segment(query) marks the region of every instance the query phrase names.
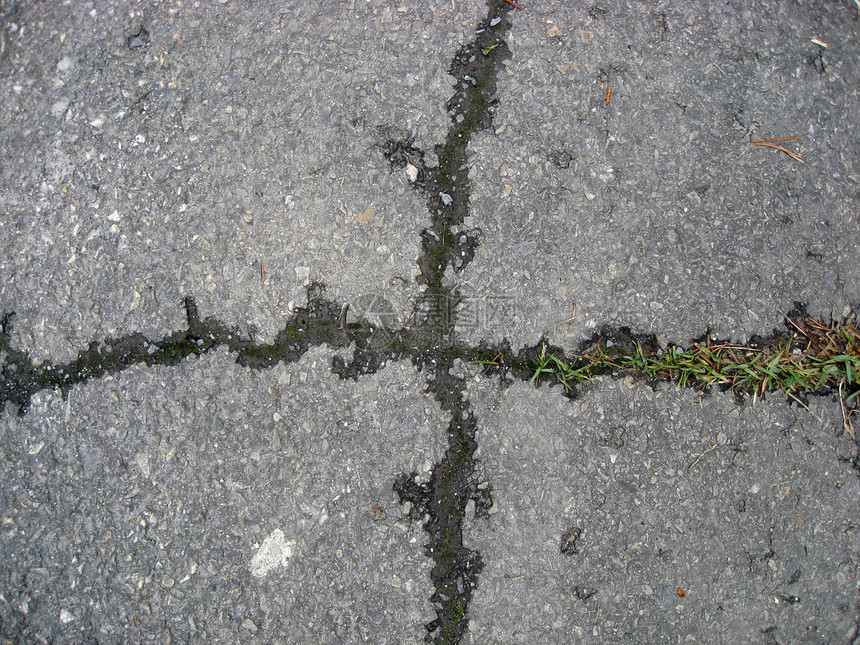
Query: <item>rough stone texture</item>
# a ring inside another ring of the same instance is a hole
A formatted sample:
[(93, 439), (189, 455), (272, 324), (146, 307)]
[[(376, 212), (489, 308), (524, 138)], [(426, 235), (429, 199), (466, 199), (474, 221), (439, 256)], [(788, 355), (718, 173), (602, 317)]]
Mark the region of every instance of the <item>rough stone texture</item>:
[[(483, 230), (483, 243), (462, 278), (465, 293), (500, 294), (516, 299), (517, 313), (487, 329), (462, 329), (464, 340), (505, 335), (516, 345), (533, 345), (541, 333), (570, 347), (604, 323), (630, 326), (676, 343), (702, 335), (709, 326), (717, 335), (741, 340), (781, 325), (781, 313), (802, 300), (813, 314), (843, 316), (860, 301), (858, 193), (860, 183), (858, 73), (856, 62), (859, 23), (849, 6), (788, 3), (755, 7), (746, 3), (613, 3), (560, 9), (558, 4), (536, 3), (517, 15), (508, 40), (513, 56), (499, 83), (500, 104), (494, 130), (473, 142), (472, 226)], [(804, 139), (782, 144), (806, 157), (804, 165), (777, 150), (747, 145), (752, 140), (803, 135)], [(553, 324), (571, 317), (576, 306), (574, 326)], [(829, 44), (827, 50), (809, 41), (813, 37)]]
[[(13, 251), (0, 257), (0, 309), (17, 311), (16, 342), (42, 359), (66, 360), (94, 338), (137, 331), (157, 336), (182, 324), (181, 297), (195, 294), (202, 309), (272, 339), (291, 303), (302, 304), (306, 279), (329, 282), (332, 296), (347, 301), (381, 291), (404, 319), (415, 291), (411, 276), (426, 211), (405, 175), (392, 175), (378, 145), (390, 137), (412, 136), (428, 149), (447, 129), (445, 103), (451, 91), (445, 75), (453, 50), (471, 35), (482, 9), (479, 4), (437, 8), (418, 1), (401, 3), (291, 2), (250, 7), (245, 3), (132, 5), (116, 2), (37, 6), (8, 15), (3, 31), (6, 50), (0, 65), (0, 204), (4, 217), (0, 246)], [(142, 24), (149, 34), (146, 46), (128, 46)]]
[[(427, 472), (441, 454), (444, 422), (436, 402), (421, 393), (423, 376), (407, 365), (394, 365), (357, 383), (340, 381), (329, 373), (330, 351), (312, 350), (301, 362), (261, 372), (239, 367), (226, 352), (183, 363), (180, 368), (139, 368), (75, 389), (66, 402), (54, 392), (37, 395), (32, 411), (23, 419), (5, 412), (2, 421), (0, 580), (0, 635), (29, 642), (163, 642), (356, 643), (420, 643), (434, 614), (429, 599), (432, 591), (421, 526), (405, 519), (391, 485), (399, 472)], [(271, 551), (281, 531), (281, 562), (259, 576), (261, 544)]]
[(463, 541), (482, 552), (487, 564), (472, 602), (470, 628), (473, 643), (676, 643), (750, 643), (849, 642), (857, 623), (857, 570), (860, 565), (860, 483), (848, 460), (857, 449), (846, 435), (833, 432), (841, 418), (837, 403), (816, 400), (811, 407), (822, 421), (774, 396), (756, 405), (736, 406), (728, 396), (700, 397), (699, 393), (601, 379), (596, 386), (571, 403), (555, 389), (534, 389), (520, 383), (500, 392), (496, 382), (478, 378), (468, 390), (479, 418), (479, 476), (491, 482), (495, 504), (488, 519), (472, 522)]
[[(486, 12), (482, 2), (404, 0), (253, 3), (134, 2), (14, 3), (0, 1), (0, 313), (16, 311), (10, 343), (42, 360), (64, 362), (92, 341), (139, 332), (154, 338), (185, 328), (183, 297), (196, 297), (201, 311), (264, 341), (275, 336), (309, 280), (325, 280), (329, 297), (393, 325), (406, 322), (418, 292), (413, 276), (427, 209), (405, 169), (393, 173), (379, 146), (389, 138), (412, 138), (430, 167), (448, 129), (449, 62)], [(475, 260), (459, 275), (449, 266), (444, 286), (461, 290), (460, 340), (536, 345), (542, 335), (569, 348), (602, 324), (625, 325), (680, 343), (707, 330), (737, 340), (769, 331), (798, 299), (814, 314), (842, 316), (860, 304), (857, 13), (848, 3), (610, 3), (587, 6), (548, 0), (511, 13), (510, 60), (498, 86), (494, 129), (470, 139), (471, 216), (464, 226), (482, 230)], [(316, 347), (300, 363), (252, 372), (221, 351), (171, 368), (136, 368), (71, 389), (70, 399), (40, 391), (23, 419), (8, 409), (0, 420), (0, 634), (14, 642), (421, 642), (434, 612), (425, 534), (391, 492), (396, 476), (417, 470), (422, 484), (442, 455), (448, 422), (428, 392), (426, 377), (404, 363), (346, 383), (330, 375), (331, 352)], [(487, 520), (473, 499), (465, 505), (466, 547), (480, 549), (485, 566), (468, 616), (472, 643), (615, 642), (846, 642), (860, 629), (857, 447), (837, 432), (843, 420), (832, 401), (812, 400), (812, 415), (773, 396), (755, 406), (737, 407), (728, 394), (708, 396), (602, 381), (573, 403), (552, 390), (474, 380), (467, 393), (480, 428), (478, 481), (492, 484), (496, 508)], [(805, 156), (805, 164), (749, 140), (803, 135), (785, 145)]]

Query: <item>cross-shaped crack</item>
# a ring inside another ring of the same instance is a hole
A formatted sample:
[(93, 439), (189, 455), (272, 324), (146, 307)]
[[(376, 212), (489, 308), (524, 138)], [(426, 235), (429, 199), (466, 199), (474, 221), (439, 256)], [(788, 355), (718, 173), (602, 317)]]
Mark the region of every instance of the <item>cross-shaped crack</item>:
[[(216, 318), (201, 319), (194, 298), (185, 298), (187, 327), (154, 342), (138, 334), (93, 343), (68, 364), (35, 364), (27, 353), (13, 348), (10, 341), (12, 314), (5, 315), (0, 326), (0, 413), (9, 402), (25, 415), (34, 392), (53, 387), (67, 392), (74, 385), (137, 365), (176, 365), (188, 356), (202, 354), (216, 347), (226, 347), (242, 365), (258, 369), (298, 360), (312, 347), (324, 345), (337, 349), (353, 348), (351, 361), (336, 355), (330, 368), (342, 378), (356, 379), (376, 372), (389, 361), (408, 360), (429, 374), (428, 389), (451, 418), (447, 428), (448, 445), (444, 457), (433, 467), (431, 480), (421, 484), (415, 473), (399, 474), (392, 486), (402, 502), (411, 502), (411, 518), (423, 521), (427, 534), (426, 553), (433, 561), (432, 577), (437, 618), (427, 625), (428, 640), (435, 643), (459, 643), (467, 630), (469, 604), (482, 568), (481, 555), (463, 545), (463, 523), (470, 500), (478, 516), (485, 516), (492, 505), (492, 487), (474, 479), (477, 419), (466, 397), (466, 380), (454, 372), (456, 360), (487, 362), (487, 371), (524, 380), (537, 380), (546, 354), (574, 366), (582, 355), (568, 357), (561, 349), (541, 342), (514, 352), (505, 340), (495, 345), (470, 346), (458, 343), (454, 332), (462, 297), (450, 277), (449, 269), (458, 274), (472, 261), (481, 232), (462, 228), (470, 207), (469, 161), (467, 151), (472, 135), (491, 126), (498, 74), (510, 52), (505, 41), (514, 7), (504, 0), (487, 0), (488, 13), (477, 29), (475, 39), (457, 51), (449, 69), (457, 84), (447, 106), (452, 121), (444, 141), (436, 147), (437, 165), (427, 163), (428, 155), (410, 140), (386, 140), (378, 144), (393, 168), (410, 170), (414, 188), (424, 196), (432, 224), (422, 231), (417, 280), (423, 295), (415, 305), (410, 324), (399, 329), (375, 324), (360, 315), (350, 318), (348, 306), (329, 301), (320, 283), (308, 286), (307, 306), (296, 310), (271, 344), (258, 343)], [(625, 329), (603, 329), (584, 345), (610, 341), (630, 353), (637, 348), (656, 349), (656, 337), (635, 334)]]

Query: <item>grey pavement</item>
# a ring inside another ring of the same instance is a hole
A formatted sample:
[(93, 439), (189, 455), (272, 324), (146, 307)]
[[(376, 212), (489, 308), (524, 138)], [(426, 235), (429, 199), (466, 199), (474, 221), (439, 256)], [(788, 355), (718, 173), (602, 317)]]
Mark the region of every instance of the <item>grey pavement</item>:
[[(824, 319), (860, 314), (860, 13), (854, 3), (616, 3), (418, 1), (49, 3), (0, 1), (0, 316), (0, 402), (0, 634), (4, 642), (505, 643), (860, 643), (860, 472), (857, 443), (843, 430), (842, 408), (832, 392), (798, 404), (779, 394), (740, 403), (729, 392), (702, 393), (605, 376), (575, 394), (500, 377), (457, 357), (478, 346), (535, 348), (544, 340), (573, 353), (599, 330), (623, 328), (682, 345), (707, 333), (739, 342), (770, 333), (797, 302)], [(781, 138), (804, 162), (749, 141)]]
[[(462, 276), (475, 293), (503, 294), (516, 298), (519, 315), (498, 323), (491, 334), (508, 336), (515, 345), (530, 344), (543, 333), (556, 343), (570, 342), (605, 324), (628, 325), (676, 343), (703, 334), (706, 327), (719, 336), (741, 340), (781, 325), (781, 314), (799, 300), (821, 315), (845, 316), (860, 299), (860, 229), (857, 225), (858, 134), (849, 124), (860, 116), (856, 86), (857, 14), (838, 4), (813, 8), (784, 3), (756, 10), (742, 2), (702, 7), (694, 3), (618, 3), (564, 10), (554, 3), (537, 3), (517, 15), (508, 41), (513, 53), (498, 87), (503, 99), (493, 128), (473, 141), (474, 184), (470, 225), (481, 228), (483, 244)], [(803, 141), (784, 143), (806, 157), (803, 165), (775, 150), (747, 145), (747, 141), (803, 135)], [(576, 305), (577, 326), (553, 327), (552, 322), (568, 319)], [(468, 336), (484, 337), (488, 330), (469, 330)]]
[(421, 642), (426, 622), (432, 621), (430, 562), (424, 556), (421, 525), (407, 520), (390, 484), (402, 470), (428, 474), (444, 447), (438, 404), (421, 393), (423, 379), (407, 364), (393, 365), (354, 384), (330, 374), (330, 351), (314, 349), (300, 362), (250, 374), (225, 352), (186, 362), (179, 368), (135, 368), (74, 390), (66, 400), (54, 392), (38, 395), (28, 416), (5, 419), (3, 625), (6, 637), (14, 642), (16, 633), (26, 642), (273, 642)]
[(671, 389), (654, 392), (647, 385), (600, 381), (589, 394), (571, 403), (551, 391), (536, 393), (522, 383), (502, 392), (485, 378), (469, 388), (481, 421), (477, 435), (480, 476), (493, 481), (495, 504), (488, 518), (468, 525), (466, 543), (482, 552), (487, 563), (473, 601), (470, 628), (474, 643), (695, 643), (850, 642), (855, 638), (858, 558), (857, 507), (860, 490), (856, 474), (845, 463), (855, 449), (826, 430), (842, 422), (838, 406), (819, 404), (813, 410), (823, 421), (774, 399), (739, 409), (727, 396), (701, 399), (699, 393)]

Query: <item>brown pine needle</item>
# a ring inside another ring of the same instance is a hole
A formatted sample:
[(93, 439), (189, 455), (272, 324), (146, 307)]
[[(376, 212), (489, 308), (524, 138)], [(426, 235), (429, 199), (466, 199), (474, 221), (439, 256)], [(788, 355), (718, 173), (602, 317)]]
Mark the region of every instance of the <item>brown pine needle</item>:
[(705, 455), (714, 450), (718, 447), (718, 442), (710, 438), (706, 438), (702, 443), (710, 442), (712, 445), (697, 456), (694, 462), (688, 467), (688, 471), (692, 470), (700, 461)]
[(847, 411), (844, 401), (843, 392), (843, 383), (840, 383), (838, 388), (840, 397), (840, 402), (843, 419), (843, 427), (853, 440), (856, 440), (856, 436), (851, 419), (851, 415), (858, 411), (856, 410)]
[(555, 323), (555, 327), (556, 326), (567, 323), (571, 324), (575, 321), (576, 317), (576, 305), (574, 305), (571, 317), (565, 320), (561, 321)]
[(798, 136), (794, 137), (778, 138), (766, 139), (750, 142), (751, 145), (755, 145), (772, 142), (779, 142), (784, 141), (799, 140), (805, 138), (802, 136)]
[(781, 146), (766, 142), (767, 141), (759, 141), (755, 142), (750, 142), (750, 145), (757, 145), (777, 149), (785, 153), (791, 157), (801, 162), (801, 163), (805, 163), (804, 158), (800, 155), (789, 150)]
[[(823, 423), (823, 419), (818, 415), (814, 413), (811, 409), (798, 398), (790, 392), (786, 392), (787, 395), (806, 410), (810, 414), (821, 423)], [(840, 388), (840, 396), (841, 394), (841, 386)], [(842, 405), (844, 406), (844, 402)]]
[(512, 5), (516, 8), (519, 9), (523, 9), (523, 7), (513, 0), (504, 0), (507, 2)]

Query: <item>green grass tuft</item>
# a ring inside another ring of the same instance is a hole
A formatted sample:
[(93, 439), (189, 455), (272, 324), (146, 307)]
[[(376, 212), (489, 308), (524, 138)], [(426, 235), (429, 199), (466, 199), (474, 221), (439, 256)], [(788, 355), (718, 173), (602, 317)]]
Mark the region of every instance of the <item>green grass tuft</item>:
[[(624, 373), (652, 381), (659, 380), (676, 382), (680, 388), (693, 387), (704, 390), (717, 385), (756, 398), (770, 391), (782, 390), (790, 396), (827, 389), (838, 391), (843, 398), (843, 404), (856, 404), (860, 390), (860, 327), (852, 315), (845, 322), (826, 324), (811, 317), (787, 321), (795, 333), (774, 340), (764, 346), (706, 342), (696, 343), (688, 350), (672, 345), (664, 351), (646, 351), (638, 342), (633, 352), (625, 352), (616, 347), (609, 348), (602, 338), (581, 356), (571, 357), (549, 351), (544, 343), (541, 353), (530, 365), (532, 372), (530, 383), (535, 384), (546, 378), (554, 379), (570, 391), (574, 385), (590, 382), (595, 375), (605, 373)], [(854, 436), (849, 413), (844, 426)], [(476, 361), (490, 366), (497, 365), (497, 361)]]

